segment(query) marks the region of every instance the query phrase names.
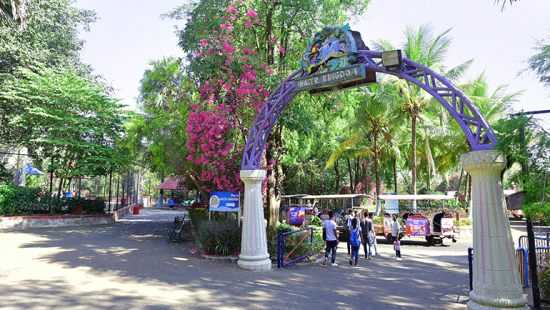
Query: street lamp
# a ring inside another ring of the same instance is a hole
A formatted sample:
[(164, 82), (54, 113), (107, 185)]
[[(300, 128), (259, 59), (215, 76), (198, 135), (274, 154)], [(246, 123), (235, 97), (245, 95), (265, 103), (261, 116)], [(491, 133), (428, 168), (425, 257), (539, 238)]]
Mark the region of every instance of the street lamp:
[(403, 64), (403, 60), (401, 50), (394, 50), (392, 51), (382, 52), (381, 54), (382, 62), (382, 66), (384, 66), (386, 70), (391, 71), (395, 71), (400, 70)]

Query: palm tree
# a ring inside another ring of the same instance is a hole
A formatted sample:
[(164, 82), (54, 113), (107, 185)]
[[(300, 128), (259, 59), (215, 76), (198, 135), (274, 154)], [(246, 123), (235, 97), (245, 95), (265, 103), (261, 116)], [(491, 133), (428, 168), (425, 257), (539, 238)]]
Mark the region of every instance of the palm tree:
[(180, 97), (179, 93), (181, 92), (184, 82), (183, 68), (179, 59), (172, 57), (163, 57), (163, 59), (149, 61), (152, 68), (145, 71), (143, 79), (141, 80), (140, 95), (138, 99), (144, 106), (152, 108), (160, 108), (169, 111), (174, 109), (175, 101)]
[(325, 170), (335, 163), (335, 162), (342, 153), (348, 150), (355, 150), (354, 155), (360, 157), (372, 157), (374, 162), (375, 170), (376, 192), (376, 199), (377, 201), (381, 190), (380, 169), (381, 147), (384, 141), (389, 145), (392, 141), (392, 137), (390, 129), (390, 124), (397, 114), (393, 104), (392, 96), (380, 89), (380, 85), (374, 85), (370, 87), (378, 90), (376, 93), (366, 87), (366, 98), (359, 105), (356, 110), (354, 121), (343, 129), (351, 134), (331, 155), (325, 167)]
[[(402, 50), (407, 58), (436, 71), (445, 71), (442, 62), (446, 55), (452, 39), (447, 36), (451, 29), (448, 29), (434, 36), (433, 33), (433, 27), (429, 25), (423, 25), (417, 30), (407, 27), (405, 34), (405, 43)], [(411, 124), (411, 169), (412, 175), (411, 190), (413, 195), (417, 193), (416, 185), (417, 173), (417, 148), (416, 144), (417, 136), (417, 120), (423, 110), (428, 106), (430, 101), (429, 95), (417, 86), (406, 81), (391, 77), (390, 80), (393, 85), (396, 102), (400, 102), (403, 110), (406, 114)], [(381, 51), (386, 51), (395, 49), (388, 41), (378, 40), (373, 43), (373, 49)], [(416, 210), (416, 201), (413, 201), (413, 209)]]

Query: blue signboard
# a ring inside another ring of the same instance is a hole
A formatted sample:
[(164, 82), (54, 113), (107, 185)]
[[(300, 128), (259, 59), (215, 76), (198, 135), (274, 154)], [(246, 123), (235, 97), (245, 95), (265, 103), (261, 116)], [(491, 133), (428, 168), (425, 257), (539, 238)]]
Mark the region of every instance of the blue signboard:
[(289, 224), (303, 224), (305, 217), (305, 208), (301, 207), (291, 207), (289, 211)]
[(429, 235), (429, 223), (428, 219), (424, 218), (411, 218), (407, 219), (407, 230), (411, 229), (410, 230), (410, 234), (414, 236), (425, 236)]
[(210, 201), (209, 206), (210, 204), (210, 211), (227, 212), (239, 212), (239, 206), (240, 196), (239, 192), (211, 192)]
[[(399, 201), (397, 200), (385, 200), (385, 212), (391, 214), (398, 214), (399, 212)], [(392, 193), (388, 195), (397, 195), (396, 193)]]

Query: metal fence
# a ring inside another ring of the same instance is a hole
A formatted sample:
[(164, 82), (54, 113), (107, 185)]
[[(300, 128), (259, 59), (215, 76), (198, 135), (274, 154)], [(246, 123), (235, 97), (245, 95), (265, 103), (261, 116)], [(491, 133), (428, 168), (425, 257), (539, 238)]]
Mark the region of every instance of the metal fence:
[[(521, 283), (523, 287), (530, 285), (530, 281), (528, 263), (528, 256), (527, 258), (528, 249), (522, 248), (515, 248), (515, 255), (518, 265), (518, 269), (520, 276)], [(473, 248), (470, 247), (468, 250), (469, 276), (469, 280), (470, 290), (473, 290)], [(539, 248), (536, 248), (537, 252), (547, 252), (549, 248), (547, 247), (543, 247)], [(546, 262), (547, 260), (543, 261)]]
[[(278, 268), (284, 267), (288, 265), (313, 255), (312, 245), (314, 238), (314, 234), (313, 227), (308, 227), (310, 228), (306, 228), (294, 231), (283, 233), (278, 234), (277, 260), (278, 264)], [(289, 261), (290, 256), (300, 247), (308, 251), (309, 252), (295, 259)], [(299, 241), (290, 239), (286, 236), (288, 236), (303, 231), (308, 231)], [(291, 251), (285, 256), (285, 242), (289, 242), (295, 245)], [(306, 247), (302, 243), (308, 237), (310, 237), (309, 243), (308, 245), (306, 241)]]

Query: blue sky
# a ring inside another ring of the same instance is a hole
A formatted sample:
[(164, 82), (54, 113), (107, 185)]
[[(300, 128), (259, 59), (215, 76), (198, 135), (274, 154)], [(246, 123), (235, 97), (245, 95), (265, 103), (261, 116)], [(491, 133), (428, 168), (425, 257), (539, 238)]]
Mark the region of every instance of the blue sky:
[[(490, 86), (509, 84), (508, 92), (525, 90), (514, 110), (533, 110), (550, 109), (550, 89), (543, 87), (530, 72), (517, 75), (527, 67), (526, 59), (533, 54), (536, 41), (543, 39), (550, 44), (550, 0), (521, 0), (505, 7), (504, 12), (491, 0), (373, 0), (363, 17), (350, 21), (352, 29), (360, 31), (366, 44), (370, 45), (370, 40), (387, 39), (399, 48), (403, 40), (403, 34), (407, 25), (415, 28), (431, 22), (436, 34), (452, 27), (450, 34), (453, 40), (446, 63), (449, 68), (474, 58), (474, 63), (469, 73), (475, 77), (484, 70)], [(115, 96), (131, 107), (135, 107), (138, 94), (139, 82), (150, 61), (165, 56), (183, 57), (183, 53), (177, 46), (177, 38), (174, 33), (174, 25), (183, 26), (183, 21), (161, 20), (159, 16), (184, 3), (180, 0), (135, 1), (125, 0), (108, 1), (100, 0), (78, 0), (75, 6), (95, 10), (100, 19), (90, 27), (92, 31), (80, 34), (87, 41), (82, 56), (84, 61), (91, 64), (97, 74), (103, 75), (117, 90)]]

